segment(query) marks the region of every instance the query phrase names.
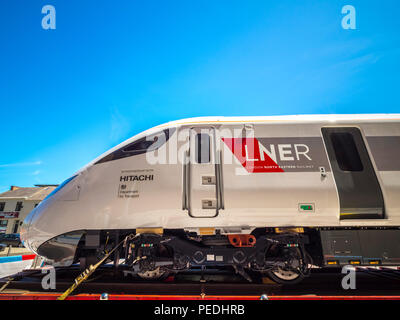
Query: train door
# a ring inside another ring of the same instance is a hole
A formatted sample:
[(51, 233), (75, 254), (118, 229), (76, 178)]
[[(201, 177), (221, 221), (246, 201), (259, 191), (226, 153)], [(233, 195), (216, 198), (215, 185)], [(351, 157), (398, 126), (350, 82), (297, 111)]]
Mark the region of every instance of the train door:
[(222, 190), (222, 180), (221, 153), (216, 129), (209, 127), (191, 128), (189, 132), (189, 148), (185, 156), (183, 178), (184, 189), (183, 204), (183, 209), (188, 211), (188, 214), (192, 217), (213, 217), (217, 216), (220, 209), (223, 209)]
[(384, 201), (382, 191), (360, 130), (354, 127), (326, 127), (322, 129), (322, 133), (334, 176), (338, 192), (340, 204), (340, 219), (378, 219), (384, 217)]

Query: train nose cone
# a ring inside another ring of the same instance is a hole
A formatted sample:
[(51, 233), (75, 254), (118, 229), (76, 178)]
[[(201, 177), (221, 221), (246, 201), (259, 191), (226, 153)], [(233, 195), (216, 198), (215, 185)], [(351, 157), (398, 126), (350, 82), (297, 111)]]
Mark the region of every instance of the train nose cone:
[(37, 212), (37, 208), (34, 208), (28, 215), (24, 220), (22, 226), (21, 225), (20, 235), (21, 241), (24, 246), (30, 250), (29, 245), (27, 240), (29, 239), (29, 229), (32, 222), (33, 217), (36, 213)]

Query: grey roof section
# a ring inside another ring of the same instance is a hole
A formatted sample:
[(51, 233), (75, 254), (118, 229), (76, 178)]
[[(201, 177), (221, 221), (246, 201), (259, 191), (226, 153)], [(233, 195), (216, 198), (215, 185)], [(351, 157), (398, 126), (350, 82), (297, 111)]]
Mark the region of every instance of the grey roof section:
[(15, 199), (36, 200), (42, 200), (53, 191), (56, 187), (52, 187), (51, 186), (47, 187), (21, 187), (15, 190), (6, 191), (6, 192), (0, 194), (0, 200), (3, 199)]

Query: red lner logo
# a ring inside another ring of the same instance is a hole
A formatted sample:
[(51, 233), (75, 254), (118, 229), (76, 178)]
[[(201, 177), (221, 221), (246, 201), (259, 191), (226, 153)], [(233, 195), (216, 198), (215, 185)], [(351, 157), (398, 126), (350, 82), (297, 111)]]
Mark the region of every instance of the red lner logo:
[(312, 160), (309, 154), (310, 148), (305, 144), (271, 144), (267, 147), (262, 144), (255, 138), (221, 138), (238, 160), (247, 171), (251, 173), (264, 172), (284, 172), (284, 170), (277, 164), (282, 161), (310, 161)]

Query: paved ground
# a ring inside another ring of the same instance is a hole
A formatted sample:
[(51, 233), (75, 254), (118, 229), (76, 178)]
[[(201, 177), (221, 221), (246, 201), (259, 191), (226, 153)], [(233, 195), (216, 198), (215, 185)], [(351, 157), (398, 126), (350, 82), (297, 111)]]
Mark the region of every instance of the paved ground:
[(0, 252), (0, 278), (1, 278), (20, 272), (25, 269), (31, 267), (33, 260), (26, 260), (17, 261), (9, 262), (11, 261), (4, 262), (9, 258), (7, 257), (12, 257), (24, 255), (31, 255), (32, 252), (25, 248), (11, 247), (11, 249), (7, 248), (4, 251)]
[(22, 248), (16, 247), (12, 247), (10, 251), (9, 252), (9, 248), (7, 248), (3, 251), (0, 252), (0, 257), (3, 257), (8, 255), (13, 256), (17, 255), (32, 254), (32, 252), (28, 249), (24, 247)]

